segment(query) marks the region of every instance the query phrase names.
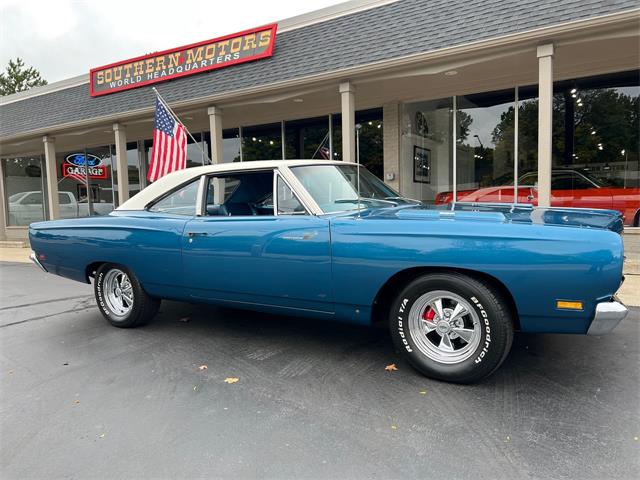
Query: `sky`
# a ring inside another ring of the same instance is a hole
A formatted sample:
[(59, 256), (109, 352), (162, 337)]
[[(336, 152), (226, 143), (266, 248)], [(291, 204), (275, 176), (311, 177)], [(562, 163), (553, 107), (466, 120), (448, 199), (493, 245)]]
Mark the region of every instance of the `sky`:
[(35, 67), (49, 83), (88, 73), (90, 68), (154, 52), (205, 40), (259, 26), (343, 2), (343, 0), (179, 0), (170, 2), (165, 0), (0, 0), (0, 68), (3, 72), (10, 58), (21, 57), (26, 65)]

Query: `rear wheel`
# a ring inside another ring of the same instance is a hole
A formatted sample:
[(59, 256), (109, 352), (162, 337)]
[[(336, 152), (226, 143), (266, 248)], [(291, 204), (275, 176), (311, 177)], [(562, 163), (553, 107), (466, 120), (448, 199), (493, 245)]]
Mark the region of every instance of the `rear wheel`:
[(102, 314), (112, 325), (122, 328), (131, 328), (145, 324), (157, 314), (160, 304), (160, 299), (149, 296), (142, 287), (136, 276), (130, 270), (123, 266), (114, 264), (103, 264), (96, 272), (94, 286), (94, 292), (98, 306)]
[(456, 273), (439, 273), (422, 276), (409, 283), (396, 299), (392, 307), (390, 320), (391, 332), (395, 345), (415, 368), (429, 377), (459, 383), (469, 383), (477, 381), (493, 372), (502, 362), (508, 353), (513, 339), (513, 319), (507, 304), (497, 292), (469, 276)]

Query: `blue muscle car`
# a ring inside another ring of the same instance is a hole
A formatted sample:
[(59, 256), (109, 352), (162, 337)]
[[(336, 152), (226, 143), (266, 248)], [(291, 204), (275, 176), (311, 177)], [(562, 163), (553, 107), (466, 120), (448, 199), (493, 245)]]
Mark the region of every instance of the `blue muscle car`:
[(93, 282), (98, 307), (107, 320), (116, 327), (134, 327), (149, 321), (157, 312), (162, 299), (203, 302), (293, 315), (365, 324), (388, 323), (396, 346), (416, 369), (431, 377), (456, 382), (473, 382), (493, 372), (509, 353), (514, 331), (601, 334), (611, 331), (626, 315), (627, 310), (614, 296), (623, 279), (622, 219), (618, 211), (470, 205), (429, 207), (400, 196), (364, 168), (344, 162), (315, 161), (271, 161), (189, 168), (162, 178), (106, 216), (33, 223), (30, 227), (32, 259), (46, 271), (82, 282)]

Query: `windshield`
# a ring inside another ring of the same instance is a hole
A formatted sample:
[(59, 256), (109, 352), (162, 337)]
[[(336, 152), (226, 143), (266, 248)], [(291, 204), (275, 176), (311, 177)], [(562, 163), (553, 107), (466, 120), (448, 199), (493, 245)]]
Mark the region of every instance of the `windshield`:
[(393, 206), (399, 202), (391, 201), (401, 198), (398, 193), (386, 185), (364, 167), (360, 167), (359, 185), (360, 193), (360, 201), (358, 201), (358, 190), (357, 173), (358, 167), (353, 165), (337, 165), (329, 164), (291, 167), (291, 170), (320, 207), (324, 213), (352, 210), (367, 207), (374, 207)]
[(14, 194), (9, 197), (9, 203), (16, 203), (29, 192), (21, 192)]

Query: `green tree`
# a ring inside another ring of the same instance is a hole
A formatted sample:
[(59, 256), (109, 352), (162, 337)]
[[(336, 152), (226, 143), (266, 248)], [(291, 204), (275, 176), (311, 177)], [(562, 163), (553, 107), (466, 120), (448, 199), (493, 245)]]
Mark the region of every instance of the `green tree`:
[(48, 83), (46, 80), (42, 79), (39, 71), (33, 67), (26, 68), (22, 59), (18, 57), (15, 61), (10, 59), (7, 67), (5, 73), (0, 73), (0, 97), (27, 90), (33, 87), (45, 85)]

